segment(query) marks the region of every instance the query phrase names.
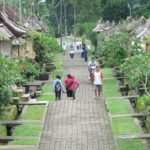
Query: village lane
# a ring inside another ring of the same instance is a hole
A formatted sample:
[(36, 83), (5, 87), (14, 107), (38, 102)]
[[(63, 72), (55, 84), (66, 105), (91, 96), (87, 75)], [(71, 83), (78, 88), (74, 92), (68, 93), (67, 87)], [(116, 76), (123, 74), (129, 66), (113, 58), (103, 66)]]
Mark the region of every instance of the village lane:
[(38, 150), (115, 150), (115, 146), (112, 133), (110, 122), (103, 99), (98, 102), (94, 99), (94, 92), (93, 88), (88, 79), (88, 75), (87, 62), (80, 58), (80, 54), (75, 54), (74, 59), (70, 59), (69, 54), (63, 55), (63, 62), (64, 68), (66, 73), (70, 73), (76, 76), (76, 79), (80, 82), (80, 86), (76, 94), (76, 100), (67, 100), (65, 95), (63, 96), (63, 100), (52, 103), (49, 104), (45, 120), (45, 122), (41, 139)]

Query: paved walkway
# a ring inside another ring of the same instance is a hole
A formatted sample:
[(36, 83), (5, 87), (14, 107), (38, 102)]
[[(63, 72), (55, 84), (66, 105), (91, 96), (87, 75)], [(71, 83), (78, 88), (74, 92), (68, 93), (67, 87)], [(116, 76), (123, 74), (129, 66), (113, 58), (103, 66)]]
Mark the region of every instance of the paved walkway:
[(70, 59), (67, 54), (63, 57), (64, 67), (66, 72), (74, 74), (81, 85), (77, 92), (77, 96), (76, 100), (72, 101), (68, 101), (64, 95), (63, 100), (58, 102), (52, 103), (49, 105), (46, 117), (44, 129), (42, 135), (41, 142), (40, 140), (39, 150), (115, 150), (114, 145), (110, 123), (108, 117), (108, 115), (106, 111), (105, 106), (102, 100), (97, 103), (94, 97), (94, 93), (93, 89), (88, 80), (88, 76), (87, 65), (78, 55), (74, 59)]

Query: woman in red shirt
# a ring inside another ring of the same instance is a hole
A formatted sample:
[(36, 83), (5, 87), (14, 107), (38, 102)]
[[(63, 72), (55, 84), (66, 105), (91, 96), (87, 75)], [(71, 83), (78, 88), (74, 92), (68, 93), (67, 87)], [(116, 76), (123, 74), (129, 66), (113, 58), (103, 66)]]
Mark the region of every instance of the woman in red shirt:
[(71, 99), (73, 98), (73, 80), (71, 75), (69, 74), (68, 74), (64, 82), (65, 82), (65, 85), (67, 96), (70, 100)]

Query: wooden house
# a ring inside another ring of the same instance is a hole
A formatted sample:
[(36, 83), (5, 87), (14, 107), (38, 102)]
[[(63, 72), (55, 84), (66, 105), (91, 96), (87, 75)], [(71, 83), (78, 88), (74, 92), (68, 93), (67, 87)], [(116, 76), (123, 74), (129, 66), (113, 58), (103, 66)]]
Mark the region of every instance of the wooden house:
[(14, 40), (17, 41), (17, 39), (20, 38), (22, 38), (26, 33), (28, 31), (23, 28), (19, 26), (10, 20), (6, 14), (2, 11), (1, 10), (0, 15), (1, 32), (2, 34), (3, 32), (3, 36), (4, 34), (6, 38), (2, 37), (1, 42), (1, 54), (7, 56), (19, 56), (21, 53), (22, 49), (20, 45), (21, 45), (20, 42), (18, 39), (19, 42), (16, 42), (14, 44), (13, 43)]

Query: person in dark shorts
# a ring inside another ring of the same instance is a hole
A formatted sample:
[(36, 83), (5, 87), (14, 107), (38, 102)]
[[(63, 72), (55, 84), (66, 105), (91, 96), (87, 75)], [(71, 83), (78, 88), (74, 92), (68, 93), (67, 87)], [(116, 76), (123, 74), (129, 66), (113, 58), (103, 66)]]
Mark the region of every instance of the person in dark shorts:
[(73, 80), (71, 74), (68, 74), (65, 80), (65, 85), (67, 96), (69, 100), (72, 99), (73, 99)]

